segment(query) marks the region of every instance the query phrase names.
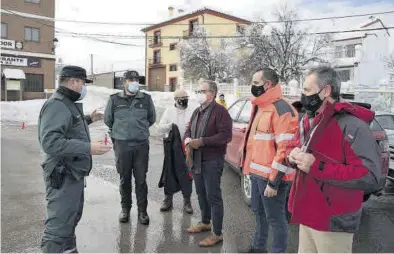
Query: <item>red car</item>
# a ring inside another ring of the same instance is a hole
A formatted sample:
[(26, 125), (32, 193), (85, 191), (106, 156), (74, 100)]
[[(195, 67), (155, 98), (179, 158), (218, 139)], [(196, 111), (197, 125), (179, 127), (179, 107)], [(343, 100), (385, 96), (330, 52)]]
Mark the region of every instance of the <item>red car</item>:
[[(232, 133), (233, 135), (232, 140), (228, 145), (225, 159), (227, 164), (237, 172), (240, 174), (241, 180), (242, 197), (249, 206), (251, 202), (251, 182), (249, 176), (242, 175), (242, 169), (240, 165), (241, 161), (242, 149), (243, 149), (242, 145), (247, 128), (252, 108), (250, 101), (250, 97), (245, 97), (238, 100), (230, 106), (228, 110), (230, 115), (233, 120), (233, 129)], [(389, 165), (389, 145), (387, 136), (384, 130), (375, 119), (371, 122), (370, 128), (382, 152), (381, 160), (383, 168), (383, 172), (384, 176), (381, 183), (381, 189), (373, 194), (380, 195), (385, 185), (385, 177), (387, 176)], [(300, 113), (302, 109), (298, 106), (300, 103), (291, 99), (287, 100), (294, 105)], [(371, 105), (362, 103), (350, 102), (358, 105), (366, 107), (370, 109)], [(364, 199), (366, 201), (370, 195), (366, 195)]]

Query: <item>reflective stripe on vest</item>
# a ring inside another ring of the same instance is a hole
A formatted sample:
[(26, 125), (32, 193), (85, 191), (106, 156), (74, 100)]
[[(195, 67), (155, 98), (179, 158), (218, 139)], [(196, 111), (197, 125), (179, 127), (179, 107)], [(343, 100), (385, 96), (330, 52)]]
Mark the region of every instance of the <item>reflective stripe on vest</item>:
[(268, 140), (266, 141), (273, 140), (275, 138), (274, 134), (268, 133), (258, 133), (254, 135), (254, 140)]
[(254, 135), (254, 140), (267, 140), (265, 141), (274, 140), (274, 138), (276, 142), (287, 141), (293, 140), (295, 137), (295, 135), (293, 134), (289, 134), (287, 133), (281, 134), (275, 137), (274, 134), (268, 133), (258, 133)]
[(272, 169), (268, 167), (258, 164), (254, 162), (251, 162), (250, 167), (252, 169), (260, 171), (264, 173), (271, 173), (272, 171)]
[(293, 140), (295, 137), (295, 135), (293, 134), (289, 134), (283, 133), (285, 134), (281, 134), (275, 137), (276, 142), (287, 141)]
[(279, 163), (274, 161), (272, 164), (272, 168), (274, 168), (286, 174), (290, 174), (294, 172), (296, 170), (293, 168), (291, 168)]

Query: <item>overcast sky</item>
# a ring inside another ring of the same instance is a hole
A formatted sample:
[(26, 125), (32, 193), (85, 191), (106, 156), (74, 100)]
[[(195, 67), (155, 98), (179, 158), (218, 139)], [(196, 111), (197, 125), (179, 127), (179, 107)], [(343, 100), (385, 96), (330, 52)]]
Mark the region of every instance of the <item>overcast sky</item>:
[[(60, 19), (109, 22), (144, 23), (157, 23), (168, 18), (168, 6), (188, 6), (188, 8), (196, 9), (205, 6), (236, 16), (248, 19), (252, 21), (262, 17), (266, 20), (274, 20), (272, 13), (280, 1), (276, 0), (172, 0), (110, 0), (56, 0), (56, 18)], [(63, 33), (67, 31), (82, 33), (116, 34), (131, 35), (145, 35), (140, 31), (144, 26), (98, 25), (60, 22), (56, 22), (56, 29), (64, 32), (56, 35), (59, 40), (59, 46), (57, 50), (57, 55), (62, 58), (65, 64), (74, 64), (86, 67), (90, 73), (90, 54), (93, 54), (95, 73), (114, 70), (135, 69), (144, 74), (144, 60), (145, 54), (144, 39), (100, 38), (127, 44), (132, 44), (136, 46), (124, 46), (104, 43), (84, 38), (75, 38)], [(323, 17), (370, 13), (394, 10), (394, 0), (331, 0), (327, 1), (317, 0), (293, 0), (286, 3), (297, 8), (301, 18)], [(316, 31), (324, 31), (353, 29), (368, 19), (368, 17), (320, 21), (315, 21), (308, 24)], [(394, 13), (379, 16), (386, 26), (394, 26)], [(394, 30), (391, 30), (391, 40), (394, 50)]]

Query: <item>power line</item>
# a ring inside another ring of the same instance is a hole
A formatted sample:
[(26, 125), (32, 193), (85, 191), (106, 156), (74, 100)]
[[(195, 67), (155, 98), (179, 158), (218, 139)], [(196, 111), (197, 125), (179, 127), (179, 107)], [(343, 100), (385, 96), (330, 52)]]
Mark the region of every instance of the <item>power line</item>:
[[(89, 36), (110, 37), (114, 38), (133, 39), (146, 39), (144, 38), (152, 39), (156, 36), (133, 35), (123, 35), (111, 34), (91, 33), (89, 34), (83, 33), (67, 32), (67, 33), (56, 31), (56, 33), (63, 34), (67, 34), (79, 36)], [(308, 35), (318, 35), (333, 34), (346, 33), (365, 32), (372, 31), (387, 30), (394, 29), (394, 26), (390, 27), (375, 28), (365, 29), (342, 30), (332, 31), (319, 32), (307, 33), (304, 34)], [(160, 36), (160, 39), (180, 39), (191, 38), (189, 39), (198, 38), (215, 38), (219, 39), (234, 38), (252, 38), (256, 36), (250, 35), (240, 35), (218, 36), (214, 36), (208, 35), (199, 37), (201, 36), (196, 37), (190, 36)]]
[[(297, 22), (301, 22), (316, 21), (327, 20), (340, 19), (360, 17), (378, 15), (383, 15), (390, 14), (394, 13), (394, 9), (389, 11), (369, 13), (340, 16), (320, 17), (303, 19), (285, 20), (281, 21), (277, 20), (269, 21), (252, 21), (251, 24), (265, 24), (276, 23)], [(132, 23), (122, 22), (110, 22), (94, 21), (72, 20), (64, 19), (46, 18), (42, 18), (34, 16), (35, 17), (26, 17), (32, 19), (40, 19), (55, 22), (60, 22), (75, 23), (86, 24), (109, 25), (116, 25), (139, 26), (150, 26), (162, 23), (163, 22), (153, 23), (136, 23), (130, 22)], [(213, 26), (216, 25), (234, 25), (236, 23), (226, 22), (224, 23), (204, 23), (203, 25)], [(9, 13), (16, 15), (25, 17), (21, 14), (15, 12), (8, 9), (0, 9)], [(189, 26), (189, 24), (181, 24), (175, 23), (177, 24), (167, 24), (170, 26)]]
[[(131, 44), (105, 40), (93, 37), (91, 36), (102, 36), (115, 38), (119, 38), (119, 36), (126, 39), (141, 39), (150, 38), (148, 39), (154, 38), (154, 36), (134, 35), (126, 35), (104, 34), (91, 34), (77, 33), (57, 28), (52, 25), (33, 20), (34, 22), (43, 26), (54, 28), (56, 33), (61, 34), (66, 34), (76, 38), (84, 38), (105, 43), (113, 44), (117, 45), (135, 47), (141, 47), (141, 45)], [(362, 32), (371, 31), (386, 30), (393, 29), (394, 27), (386, 27), (382, 28), (362, 29), (335, 31), (322, 32), (310, 33), (305, 33), (308, 35), (315, 35), (332, 34), (341, 33)], [(235, 36), (216, 36), (194, 37), (195, 38), (216, 38), (220, 39), (233, 38), (241, 38), (252, 37), (254, 36), (237, 35)], [(184, 39), (184, 36), (161, 36), (161, 39)], [(20, 15), (12, 11), (8, 10), (10, 12), (21, 18), (27, 19), (31, 20), (31, 18)]]
[[(124, 46), (138, 47), (139, 45), (122, 43), (100, 39), (99, 38), (89, 37), (89, 35), (82, 35), (84, 34), (78, 35), (74, 35), (76, 34), (67, 30), (56, 28), (55, 26), (37, 21), (35, 20), (32, 21), (38, 24), (42, 26), (40, 27), (46, 26), (55, 29), (55, 32), (58, 33), (71, 33), (71, 37), (80, 38), (84, 38), (96, 41), (112, 44)], [(20, 15), (19, 14), (9, 10), (8, 11), (14, 14), (18, 17), (21, 18), (28, 19), (30, 20), (31, 18)]]

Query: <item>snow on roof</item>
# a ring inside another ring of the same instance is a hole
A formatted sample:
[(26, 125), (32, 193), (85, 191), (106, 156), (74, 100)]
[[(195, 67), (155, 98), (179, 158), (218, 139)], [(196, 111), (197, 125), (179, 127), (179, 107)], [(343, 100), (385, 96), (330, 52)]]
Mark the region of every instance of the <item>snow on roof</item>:
[[(373, 16), (370, 16), (368, 20), (355, 27), (354, 27), (349, 30), (359, 30), (370, 29), (370, 26), (377, 23), (380, 23), (381, 27), (384, 28), (385, 28), (384, 24), (383, 23), (380, 19)], [(357, 31), (359, 32), (354, 32), (344, 33), (336, 35), (334, 39), (335, 41), (344, 40), (354, 39), (364, 37), (366, 36), (367, 32), (361, 31)]]
[(5, 68), (2, 73), (5, 77), (7, 79), (18, 79), (18, 80), (22, 79), (26, 79), (24, 71), (20, 69), (13, 69)]
[(191, 16), (198, 13), (211, 12), (211, 14), (221, 15), (224, 18), (235, 20), (239, 21), (237, 22), (251, 23), (251, 21), (225, 13), (216, 9), (214, 9), (210, 7), (202, 7), (204, 8), (187, 10), (183, 8), (179, 8), (184, 11), (182, 12), (176, 12), (175, 14), (175, 9), (173, 16), (159, 23), (143, 28), (141, 31), (146, 32), (156, 28), (164, 26), (168, 24), (176, 22), (187, 18), (187, 16)]

